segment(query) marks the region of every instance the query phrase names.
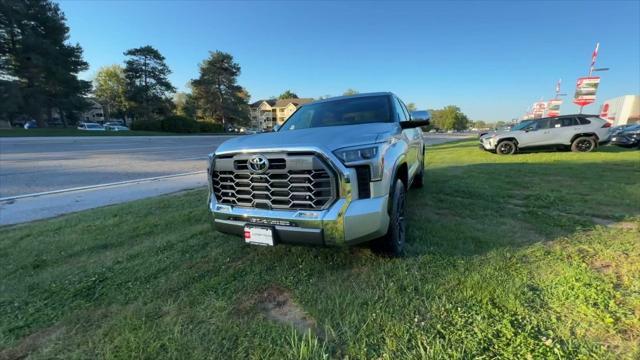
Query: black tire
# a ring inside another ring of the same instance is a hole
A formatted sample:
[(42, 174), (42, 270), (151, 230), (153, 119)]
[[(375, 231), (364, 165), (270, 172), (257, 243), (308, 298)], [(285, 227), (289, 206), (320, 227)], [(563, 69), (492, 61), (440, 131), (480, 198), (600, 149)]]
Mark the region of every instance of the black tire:
[(571, 151), (576, 152), (589, 152), (596, 148), (596, 144), (597, 146), (595, 139), (592, 137), (583, 136), (585, 137), (579, 137), (574, 140), (571, 145)]
[(386, 235), (375, 242), (375, 249), (389, 256), (398, 257), (403, 255), (406, 233), (406, 219), (405, 215), (406, 197), (406, 191), (404, 183), (399, 179), (397, 179), (393, 188), (393, 193), (390, 199), (391, 203), (389, 214), (390, 218), (389, 226)]
[(506, 140), (499, 142), (496, 146), (496, 153), (500, 155), (510, 155), (514, 154), (517, 150), (517, 146), (514, 141), (510, 140)]

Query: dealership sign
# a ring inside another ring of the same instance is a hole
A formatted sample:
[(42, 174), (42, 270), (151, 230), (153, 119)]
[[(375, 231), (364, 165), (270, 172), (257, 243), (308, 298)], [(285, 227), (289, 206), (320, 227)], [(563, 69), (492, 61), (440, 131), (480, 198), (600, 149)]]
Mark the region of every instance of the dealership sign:
[(576, 86), (576, 90), (573, 102), (580, 106), (585, 106), (591, 104), (595, 102), (597, 89), (600, 81), (600, 77), (582, 77), (577, 80)]
[(541, 118), (544, 114), (547, 104), (546, 102), (541, 101), (539, 102), (535, 102), (532, 107), (533, 118)]
[(548, 102), (547, 109), (547, 115), (548, 117), (552, 117), (559, 116), (560, 114), (560, 107), (563, 101), (559, 99), (553, 99)]

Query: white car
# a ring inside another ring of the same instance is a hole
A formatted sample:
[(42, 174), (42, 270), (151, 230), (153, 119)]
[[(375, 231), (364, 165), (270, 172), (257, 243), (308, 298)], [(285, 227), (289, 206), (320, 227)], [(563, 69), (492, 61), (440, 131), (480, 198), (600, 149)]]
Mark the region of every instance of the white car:
[(105, 131), (105, 128), (101, 125), (97, 123), (80, 123), (77, 128), (78, 130), (89, 131)]
[(522, 149), (533, 148), (550, 148), (569, 147), (572, 151), (581, 152), (588, 152), (593, 150), (600, 144), (609, 140), (611, 123), (595, 115), (575, 114), (549, 118), (543, 118), (531, 120), (525, 120), (516, 125), (509, 131), (491, 133), (481, 136), (480, 141), (481, 147), (485, 150), (494, 152), (503, 155), (513, 154)]
[(128, 127), (117, 124), (110, 124), (106, 123), (104, 127), (106, 131), (129, 131), (130, 129)]

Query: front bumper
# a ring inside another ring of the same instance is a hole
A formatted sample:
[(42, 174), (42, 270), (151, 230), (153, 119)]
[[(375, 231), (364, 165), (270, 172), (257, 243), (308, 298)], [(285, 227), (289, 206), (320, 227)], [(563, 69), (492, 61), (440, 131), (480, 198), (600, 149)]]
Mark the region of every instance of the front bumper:
[(495, 141), (491, 138), (481, 138), (480, 141), (480, 147), (485, 150), (490, 151), (496, 150), (495, 149), (496, 144)]
[(218, 204), (211, 191), (211, 183), (208, 205), (213, 217), (214, 226), (219, 231), (240, 236), (244, 236), (244, 229), (246, 225), (258, 225), (272, 228), (275, 242), (280, 243), (319, 245), (334, 246), (353, 245), (371, 240), (385, 235), (389, 226), (388, 203), (388, 195), (382, 193), (378, 188), (387, 187), (383, 182), (372, 186), (372, 198), (362, 199), (355, 199), (353, 194), (358, 194), (355, 168), (346, 168), (332, 154), (328, 154), (312, 149), (317, 153), (325, 158), (335, 170), (338, 182), (339, 196), (332, 205), (323, 210), (274, 210)]
[(636, 137), (629, 136), (623, 135), (615, 135), (610, 138), (610, 144), (615, 145), (621, 146), (628, 147), (638, 146), (640, 143), (640, 138)]
[(240, 236), (244, 234), (244, 225), (259, 225), (272, 227), (276, 242), (283, 243), (333, 246), (338, 245), (352, 245), (371, 240), (384, 235), (388, 229), (389, 219), (387, 208), (388, 196), (384, 196), (370, 199), (354, 200), (347, 204), (345, 199), (339, 199), (329, 208), (321, 211), (293, 210), (269, 210), (237, 207), (216, 204), (215, 198), (211, 197), (209, 207), (213, 215), (215, 228), (219, 231)]

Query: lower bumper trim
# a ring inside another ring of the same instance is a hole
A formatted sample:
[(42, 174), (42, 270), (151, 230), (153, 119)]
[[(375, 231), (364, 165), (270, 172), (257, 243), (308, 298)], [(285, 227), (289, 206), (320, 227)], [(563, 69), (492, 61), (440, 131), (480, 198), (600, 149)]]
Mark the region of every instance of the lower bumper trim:
[[(276, 242), (291, 244), (324, 245), (322, 229), (296, 227), (292, 226), (273, 226), (275, 239)], [(214, 224), (217, 230), (222, 232), (240, 236), (244, 236), (244, 229), (245, 225), (256, 225), (248, 222), (234, 220), (214, 219)]]

